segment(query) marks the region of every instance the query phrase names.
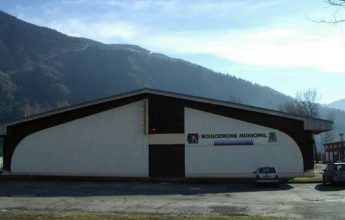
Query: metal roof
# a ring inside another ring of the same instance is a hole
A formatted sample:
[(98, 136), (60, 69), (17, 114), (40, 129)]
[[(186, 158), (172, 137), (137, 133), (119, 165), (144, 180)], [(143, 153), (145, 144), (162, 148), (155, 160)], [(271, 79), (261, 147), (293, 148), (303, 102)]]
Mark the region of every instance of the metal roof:
[(145, 88), (108, 97), (80, 104), (62, 108), (46, 112), (29, 117), (23, 118), (13, 122), (0, 126), (0, 135), (5, 135), (5, 127), (45, 117), (52, 115), (69, 111), (86, 107), (110, 101), (142, 94), (149, 94), (158, 95), (175, 98), (198, 102), (217, 105), (226, 107), (230, 107), (245, 110), (283, 117), (298, 120), (304, 121), (304, 129), (312, 131), (315, 133), (320, 133), (332, 129), (333, 122), (327, 120), (316, 118), (307, 117), (296, 115), (274, 110), (257, 107), (230, 102), (220, 100), (201, 97), (190, 95), (182, 94), (174, 92), (151, 89)]

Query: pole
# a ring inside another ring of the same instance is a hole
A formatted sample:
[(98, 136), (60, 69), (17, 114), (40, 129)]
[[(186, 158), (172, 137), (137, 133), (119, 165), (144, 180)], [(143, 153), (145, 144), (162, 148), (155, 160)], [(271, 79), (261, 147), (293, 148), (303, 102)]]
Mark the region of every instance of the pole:
[(340, 135), (340, 139), (341, 149), (341, 160), (345, 161), (344, 160), (345, 151), (344, 146), (344, 133), (342, 133), (338, 134)]

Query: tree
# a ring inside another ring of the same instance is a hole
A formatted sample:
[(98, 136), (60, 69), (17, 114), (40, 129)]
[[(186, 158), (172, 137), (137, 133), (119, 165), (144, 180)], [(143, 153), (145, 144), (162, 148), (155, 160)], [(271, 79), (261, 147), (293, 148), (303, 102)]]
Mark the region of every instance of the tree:
[(281, 110), (286, 112), (288, 113), (300, 115), (308, 117), (318, 117), (320, 105), (318, 103), (320, 99), (320, 97), (317, 93), (315, 89), (308, 89), (308, 90), (301, 92), (297, 92), (294, 100), (287, 102), (280, 107)]
[[(329, 143), (335, 140), (335, 135), (333, 130), (332, 130), (324, 132), (321, 136), (321, 139), (323, 144), (328, 143)], [(331, 121), (335, 121), (335, 116), (334, 112), (329, 112), (326, 117), (326, 119)]]
[[(307, 117), (316, 117), (319, 115), (319, 111), (320, 105), (318, 104), (320, 97), (317, 93), (315, 89), (308, 89), (308, 90), (301, 92), (297, 92), (296, 95), (295, 99), (286, 103), (281, 106), (281, 110), (293, 114), (295, 114)], [(313, 145), (314, 159), (315, 157), (316, 162), (318, 162), (318, 156), (315, 144), (315, 140), (312, 136), (314, 142)]]
[(345, 0), (324, 0), (326, 3), (332, 7), (336, 8), (336, 9), (332, 17), (334, 18), (330, 19), (324, 19), (320, 20), (320, 22), (327, 23), (331, 23), (335, 24), (338, 23), (345, 22), (345, 19), (343, 18), (338, 19), (338, 14), (340, 10), (341, 9), (345, 9)]
[(345, 0), (325, 0), (328, 4), (332, 6), (343, 7), (345, 6)]

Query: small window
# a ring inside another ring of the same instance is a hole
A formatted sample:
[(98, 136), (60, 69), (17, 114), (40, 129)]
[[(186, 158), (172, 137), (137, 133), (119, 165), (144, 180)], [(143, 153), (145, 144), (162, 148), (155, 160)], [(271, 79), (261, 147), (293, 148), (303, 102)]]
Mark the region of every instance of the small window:
[(275, 173), (276, 172), (274, 168), (272, 167), (263, 167), (265, 168), (260, 168), (259, 171), (259, 173)]
[(167, 98), (156, 97), (152, 97), (149, 101), (149, 133), (184, 133), (184, 105), (179, 102), (175, 100)]
[(335, 164), (334, 170), (337, 171), (345, 171), (345, 164), (337, 164), (336, 166)]

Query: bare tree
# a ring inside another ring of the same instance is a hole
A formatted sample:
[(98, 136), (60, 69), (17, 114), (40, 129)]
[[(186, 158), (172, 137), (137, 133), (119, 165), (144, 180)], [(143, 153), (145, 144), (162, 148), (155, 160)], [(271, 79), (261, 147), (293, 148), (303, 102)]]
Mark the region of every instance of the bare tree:
[(324, 0), (327, 4), (334, 8), (335, 8), (335, 10), (333, 14), (331, 19), (322, 19), (317, 22), (327, 23), (331, 23), (333, 24), (345, 22), (345, 19), (343, 18), (339, 18), (339, 12), (343, 9), (345, 9), (345, 0)]
[[(332, 142), (333, 140), (334, 142), (335, 136), (334, 131), (332, 130), (328, 131), (327, 131), (322, 134), (321, 135), (321, 139), (323, 144)], [(327, 114), (326, 119), (334, 122), (335, 120), (335, 116), (334, 111), (333, 113), (332, 111)]]
[[(315, 89), (308, 89), (308, 90), (301, 92), (297, 92), (296, 95), (295, 99), (286, 103), (281, 106), (281, 110), (292, 114), (296, 114), (301, 115), (307, 117), (317, 117), (319, 114), (319, 109), (320, 105), (318, 103), (320, 99), (320, 97), (317, 93)], [(313, 140), (313, 146), (314, 158), (318, 163), (318, 154), (316, 149), (314, 136), (312, 136)]]
[(284, 111), (292, 114), (296, 114), (308, 117), (317, 117), (319, 114), (319, 110), (320, 106), (318, 103), (320, 99), (320, 97), (317, 93), (315, 89), (308, 89), (308, 90), (301, 92), (297, 92), (296, 95), (295, 99), (284, 104), (280, 107), (282, 111)]
[(325, 0), (325, 2), (332, 6), (339, 6), (344, 7), (345, 5), (345, 0)]

